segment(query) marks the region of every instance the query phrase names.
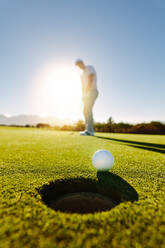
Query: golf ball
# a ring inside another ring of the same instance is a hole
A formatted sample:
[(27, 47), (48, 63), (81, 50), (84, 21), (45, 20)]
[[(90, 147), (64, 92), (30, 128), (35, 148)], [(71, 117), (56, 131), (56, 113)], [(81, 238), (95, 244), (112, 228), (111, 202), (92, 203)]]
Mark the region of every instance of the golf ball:
[(114, 158), (113, 156), (109, 151), (105, 150), (99, 150), (97, 151), (96, 151), (92, 158), (92, 162), (94, 167), (99, 171), (107, 171), (113, 168), (114, 164)]

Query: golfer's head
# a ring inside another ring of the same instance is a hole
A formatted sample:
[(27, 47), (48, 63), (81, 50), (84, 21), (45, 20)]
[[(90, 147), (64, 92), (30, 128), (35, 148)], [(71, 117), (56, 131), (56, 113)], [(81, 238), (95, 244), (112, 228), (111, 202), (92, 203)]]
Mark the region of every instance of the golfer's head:
[(84, 70), (85, 69), (85, 65), (83, 61), (81, 59), (77, 59), (75, 62), (75, 65), (79, 67), (80, 69)]

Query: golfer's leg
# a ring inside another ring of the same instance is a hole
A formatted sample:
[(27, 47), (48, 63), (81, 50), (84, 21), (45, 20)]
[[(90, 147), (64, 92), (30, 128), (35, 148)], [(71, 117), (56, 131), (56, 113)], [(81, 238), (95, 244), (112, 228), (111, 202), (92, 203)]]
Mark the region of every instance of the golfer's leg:
[(86, 113), (87, 111), (87, 131), (91, 133), (92, 134), (94, 134), (93, 119), (93, 114), (92, 110), (96, 99), (98, 94), (96, 91), (93, 91), (88, 98), (87, 108)]
[(93, 118), (92, 107), (89, 113), (88, 123), (87, 127), (87, 131), (92, 134), (94, 134), (93, 122)]
[(83, 113), (85, 121), (85, 130), (87, 130), (87, 106), (86, 102), (84, 102), (83, 111)]

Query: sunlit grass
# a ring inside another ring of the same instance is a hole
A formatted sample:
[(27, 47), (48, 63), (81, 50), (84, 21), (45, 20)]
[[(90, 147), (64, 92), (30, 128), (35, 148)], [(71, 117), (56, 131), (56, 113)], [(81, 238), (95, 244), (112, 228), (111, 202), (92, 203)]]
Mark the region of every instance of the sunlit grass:
[[(163, 248), (165, 245), (164, 235), (165, 237), (165, 186), (164, 182), (165, 176), (165, 158), (163, 153), (165, 140), (164, 136), (152, 135), (104, 134), (97, 133), (95, 137), (80, 137), (77, 132), (72, 135), (68, 132), (61, 132), (28, 128), (9, 128), (1, 127), (0, 132), (0, 242), (0, 247), (56, 247), (60, 248), (65, 247), (117, 247), (158, 247)], [(111, 172), (117, 175), (127, 182), (136, 190), (139, 200), (133, 202), (127, 201), (118, 205), (110, 211), (94, 214), (83, 215), (75, 214), (67, 214), (54, 211), (42, 202), (38, 189), (47, 184), (58, 179), (65, 180), (72, 178), (80, 177), (88, 179), (98, 180), (96, 172), (91, 163), (91, 158), (94, 152), (99, 149), (106, 149), (112, 152), (115, 158), (115, 165)], [(153, 148), (156, 150), (149, 150)]]

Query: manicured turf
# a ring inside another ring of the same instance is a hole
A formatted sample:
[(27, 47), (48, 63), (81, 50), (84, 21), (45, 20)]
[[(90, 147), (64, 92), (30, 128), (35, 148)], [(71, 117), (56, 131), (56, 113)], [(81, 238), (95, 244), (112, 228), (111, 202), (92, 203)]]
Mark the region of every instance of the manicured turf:
[[(6, 248), (25, 247), (64, 248), (114, 247), (119, 248), (128, 247), (147, 247), (161, 248), (165, 247), (165, 136), (151, 135), (107, 134), (96, 134), (97, 137), (80, 137), (78, 133), (60, 132), (48, 130), (17, 128), (12, 128), (0, 127), (0, 247)], [(58, 182), (63, 183), (61, 188), (65, 187), (68, 182), (72, 181), (76, 182), (76, 178), (82, 182), (93, 181), (99, 190), (99, 182), (102, 186), (116, 188), (122, 194), (116, 207), (108, 211), (99, 213), (82, 215), (76, 214), (61, 213), (50, 208), (44, 199), (50, 191), (52, 184), (51, 198), (54, 193)], [(101, 176), (97, 174), (91, 163), (91, 158), (94, 152), (99, 149), (106, 149), (112, 152), (115, 158), (115, 167), (108, 174)], [(128, 183), (129, 187), (124, 188)]]

